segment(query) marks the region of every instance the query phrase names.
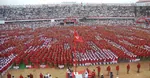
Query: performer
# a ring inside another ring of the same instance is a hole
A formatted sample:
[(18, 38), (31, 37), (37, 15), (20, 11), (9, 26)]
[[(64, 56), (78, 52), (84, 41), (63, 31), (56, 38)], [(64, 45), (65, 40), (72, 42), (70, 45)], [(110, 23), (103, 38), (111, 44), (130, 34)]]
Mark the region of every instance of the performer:
[(44, 74), (40, 73), (40, 78), (43, 78), (43, 75)]
[(117, 76), (119, 72), (119, 65), (116, 66)]
[(71, 71), (70, 73), (70, 68), (68, 66), (67, 71), (67, 78), (69, 78)]
[(129, 74), (130, 66), (128, 63), (127, 68), (127, 74)]
[(109, 65), (107, 68), (108, 73), (108, 77), (111, 70), (111, 67)]
[(88, 73), (87, 70), (84, 74), (84, 78), (88, 78)]
[(97, 68), (98, 76), (99, 77), (100, 76), (100, 72), (101, 70), (100, 66), (95, 67)]
[(92, 78), (95, 78), (95, 70), (93, 70), (92, 73)]
[(23, 78), (22, 74), (21, 76), (20, 74), (20, 78)]
[(100, 78), (104, 78), (104, 75), (102, 73)]
[(137, 65), (137, 73), (141, 72), (140, 71), (140, 68), (141, 66), (139, 62)]
[(33, 78), (33, 76), (34, 75), (30, 74), (30, 78)]
[(7, 78), (11, 78), (11, 74), (9, 72), (7, 75)]

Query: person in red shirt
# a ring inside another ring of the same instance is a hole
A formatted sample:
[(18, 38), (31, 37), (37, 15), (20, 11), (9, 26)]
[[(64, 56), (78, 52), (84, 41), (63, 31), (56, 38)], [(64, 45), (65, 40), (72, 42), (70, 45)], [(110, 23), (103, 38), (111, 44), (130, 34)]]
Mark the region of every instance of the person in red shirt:
[(130, 66), (128, 63), (127, 68), (127, 74), (129, 74)]
[(11, 74), (9, 72), (7, 75), (7, 78), (11, 78)]
[(95, 70), (93, 70), (92, 73), (92, 78), (95, 78)]
[(119, 65), (116, 66), (117, 76), (119, 73)]
[(99, 77), (100, 76), (100, 72), (101, 70), (100, 66), (95, 67), (97, 68), (98, 76)]
[(20, 74), (20, 78), (23, 78), (22, 74), (21, 76)]
[(140, 71), (140, 68), (141, 66), (139, 62), (137, 65), (137, 73), (141, 72)]
[(43, 75), (44, 74), (40, 73), (40, 78), (43, 78)]
[(33, 76), (34, 75), (30, 74), (30, 78), (33, 78)]
[(107, 68), (108, 73), (108, 77), (111, 70), (111, 67), (109, 65)]

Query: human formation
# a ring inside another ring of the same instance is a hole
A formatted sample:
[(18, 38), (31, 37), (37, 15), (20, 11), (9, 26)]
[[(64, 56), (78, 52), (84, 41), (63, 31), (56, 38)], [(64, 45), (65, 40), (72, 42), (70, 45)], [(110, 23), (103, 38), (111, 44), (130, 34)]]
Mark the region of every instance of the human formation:
[[(135, 27), (128, 27), (112, 26), (108, 27), (102, 26), (87, 26), (75, 27), (71, 26), (73, 27), (62, 27), (40, 28), (34, 29), (34, 30), (29, 28), (12, 30), (2, 31), (1, 32), (1, 52), (0, 56), (4, 58), (1, 58), (1, 71), (3, 71), (7, 69), (12, 63), (16, 66), (17, 66), (23, 62), (23, 64), (27, 65), (31, 65), (32, 67), (42, 65), (46, 65), (50, 67), (57, 67), (60, 65), (69, 66), (73, 66), (77, 65), (78, 66), (95, 65), (104, 64), (115, 64), (119, 62), (120, 61), (125, 61), (132, 62), (137, 61), (137, 58), (149, 58), (150, 54), (149, 50), (150, 44), (149, 34), (149, 30), (147, 29)], [(74, 31), (75, 29), (82, 38), (83, 38), (83, 42), (81, 43), (76, 43), (76, 46), (74, 46), (73, 37), (74, 39)]]

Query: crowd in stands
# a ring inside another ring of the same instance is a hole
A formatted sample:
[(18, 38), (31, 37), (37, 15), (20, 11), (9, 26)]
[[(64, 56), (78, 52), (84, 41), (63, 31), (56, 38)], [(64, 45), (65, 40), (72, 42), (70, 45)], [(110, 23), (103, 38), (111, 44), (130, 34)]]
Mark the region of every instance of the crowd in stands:
[(63, 5), (59, 4), (61, 5), (35, 5), (15, 6), (1, 6), (0, 9), (0, 18), (7, 20), (14, 20), (31, 19), (37, 19), (60, 18), (64, 18), (73, 16), (74, 17), (83, 17), (87, 16), (96, 17), (134, 17), (135, 15), (134, 7), (132, 4), (128, 5), (111, 5), (103, 4), (95, 5), (87, 4), (85, 5), (81, 4)]
[(0, 28), (1, 26), (0, 30), (10, 30), (19, 29), (17, 28), (22, 29), (28, 28), (35, 29), (41, 27), (48, 27), (55, 26), (59, 26), (61, 25), (57, 22), (43, 21), (38, 21), (34, 22), (17, 22), (4, 24), (0, 24)]
[(131, 26), (135, 25), (135, 24), (134, 20), (118, 20), (113, 19), (109, 20), (92, 20), (84, 22), (81, 22), (81, 24), (86, 25), (90, 25), (88, 26), (93, 25), (101, 25), (114, 26), (118, 25), (125, 26)]
[[(37, 21), (33, 22), (17, 22), (11, 23), (1, 24), (0, 26), (1, 26), (0, 30), (12, 30), (20, 28), (21, 29), (28, 28), (35, 29), (41, 27), (48, 27), (59, 26), (63, 26), (59, 23), (61, 22), (57, 22), (45, 21)], [(74, 26), (81, 26), (82, 25), (86, 26), (89, 25), (87, 26), (99, 25), (114, 26), (121, 26), (119, 25), (124, 26), (131, 26), (135, 25), (135, 22), (132, 20), (90, 20), (92, 21), (80, 22), (78, 24), (74, 24)], [(68, 26), (70, 25), (69, 23)], [(66, 25), (67, 27), (67, 24)]]
[(149, 6), (144, 6), (140, 7), (142, 6), (137, 6), (136, 9), (137, 13), (136, 11), (136, 17), (149, 17), (150, 15), (150, 11)]

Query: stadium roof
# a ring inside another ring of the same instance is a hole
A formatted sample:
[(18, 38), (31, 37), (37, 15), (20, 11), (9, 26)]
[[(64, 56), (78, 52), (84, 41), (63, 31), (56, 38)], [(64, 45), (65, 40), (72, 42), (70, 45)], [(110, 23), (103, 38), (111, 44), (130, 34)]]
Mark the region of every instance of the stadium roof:
[(0, 5), (28, 5), (43, 4), (59, 4), (63, 2), (69, 2), (84, 3), (98, 3), (96, 4), (103, 3), (135, 3), (139, 0), (0, 0)]
[(150, 0), (140, 0), (137, 2), (150, 2)]

